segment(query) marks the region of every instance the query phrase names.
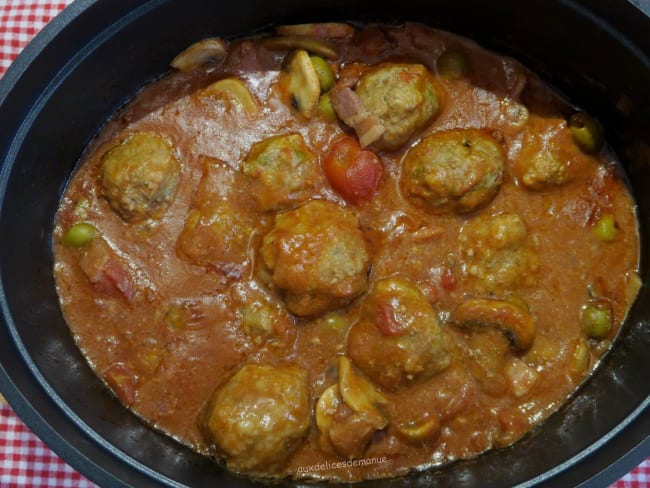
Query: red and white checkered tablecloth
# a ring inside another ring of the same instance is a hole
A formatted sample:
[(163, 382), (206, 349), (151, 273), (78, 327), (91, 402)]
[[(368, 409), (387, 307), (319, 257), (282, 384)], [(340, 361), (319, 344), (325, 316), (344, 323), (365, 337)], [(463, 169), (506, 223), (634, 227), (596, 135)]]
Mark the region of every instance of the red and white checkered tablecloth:
[[(20, 420), (8, 405), (3, 403), (0, 396), (0, 488), (91, 488), (96, 486), (68, 465), (39, 440)], [(73, 0), (0, 0), (0, 78), (26, 44), (54, 17)], [(611, 488), (650, 488), (650, 457), (640, 465), (611, 486)]]

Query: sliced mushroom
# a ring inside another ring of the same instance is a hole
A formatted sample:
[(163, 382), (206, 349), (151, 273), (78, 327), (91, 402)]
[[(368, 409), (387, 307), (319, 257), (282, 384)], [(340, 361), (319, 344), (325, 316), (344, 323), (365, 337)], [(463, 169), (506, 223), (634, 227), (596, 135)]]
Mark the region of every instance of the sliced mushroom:
[(245, 83), (240, 78), (225, 78), (215, 82), (201, 90), (200, 94), (204, 96), (217, 97), (225, 97), (230, 101), (235, 103), (248, 113), (253, 114), (257, 113), (259, 109), (257, 101)]
[(355, 34), (355, 30), (353, 26), (344, 23), (328, 22), (322, 23), (312, 23), (288, 25), (281, 25), (276, 27), (276, 33), (283, 36), (304, 36), (318, 38), (330, 38), (343, 39), (351, 37)]
[(318, 111), (318, 107), (320, 95), (320, 84), (318, 76), (307, 51), (298, 48), (292, 55), (286, 67), (286, 78), (287, 88), (295, 107), (298, 112), (308, 118), (314, 116)]
[(261, 43), (269, 49), (300, 49), (331, 59), (337, 59), (338, 53), (333, 44), (325, 40), (311, 37), (306, 37), (293, 35), (285, 36), (270, 37), (262, 39)]
[(334, 416), (342, 401), (339, 392), (338, 385), (334, 384), (327, 388), (321, 395), (316, 403), (315, 412), (315, 418), (317, 426), (323, 434), (328, 433), (334, 422)]
[(339, 360), (339, 384), (332, 385), (323, 392), (316, 403), (315, 412), (316, 423), (321, 435), (319, 441), (321, 447), (324, 451), (333, 448), (336, 453), (348, 459), (358, 458), (362, 456), (376, 431), (385, 428), (388, 424), (388, 419), (376, 406), (386, 404), (387, 400), (370, 382), (355, 371), (349, 359), (342, 356)]
[(520, 306), (509, 301), (488, 299), (469, 299), (458, 306), (451, 312), (450, 321), (454, 324), (465, 327), (493, 327), (503, 332), (516, 350), (528, 350), (533, 343), (536, 333), (536, 328), (530, 313)]
[(441, 423), (438, 417), (434, 416), (430, 417), (402, 423), (397, 426), (396, 429), (399, 435), (408, 442), (417, 444), (425, 442), (433, 439), (439, 435), (441, 428)]
[(387, 404), (387, 400), (374, 386), (371, 382), (355, 371), (351, 362), (348, 358), (341, 356), (339, 359), (339, 388), (341, 397), (346, 404), (348, 406), (357, 413), (364, 414), (376, 429), (382, 429), (388, 424), (388, 420), (384, 414), (376, 407)]
[(213, 59), (217, 60), (225, 57), (227, 53), (227, 44), (220, 38), (205, 38), (191, 45), (176, 56), (170, 63), (171, 67), (175, 68), (181, 71), (188, 71)]

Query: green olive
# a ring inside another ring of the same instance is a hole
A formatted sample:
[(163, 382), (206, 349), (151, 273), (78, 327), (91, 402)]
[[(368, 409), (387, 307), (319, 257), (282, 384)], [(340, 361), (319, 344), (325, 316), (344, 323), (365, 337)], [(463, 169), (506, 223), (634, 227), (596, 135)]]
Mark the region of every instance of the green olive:
[(330, 313), (325, 316), (324, 319), (325, 324), (329, 327), (336, 330), (342, 330), (348, 327), (348, 322), (343, 315), (335, 313)]
[(322, 117), (328, 121), (332, 122), (336, 120), (337, 116), (332, 105), (330, 95), (328, 93), (322, 94), (319, 99), (319, 112)]
[(608, 336), (612, 329), (612, 313), (611, 306), (605, 300), (594, 300), (584, 306), (581, 311), (580, 318), (583, 331), (589, 338), (598, 339), (603, 339)]
[(617, 232), (615, 220), (613, 215), (608, 213), (602, 215), (596, 223), (593, 232), (595, 237), (599, 240), (605, 242), (609, 242), (613, 241), (616, 237)]
[(574, 140), (581, 150), (589, 154), (597, 153), (603, 147), (604, 141), (604, 136), (603, 129), (599, 122), (589, 115), (583, 112), (577, 112), (572, 114), (569, 120), (569, 126)]
[(185, 314), (183, 308), (177, 305), (173, 304), (169, 306), (169, 307), (165, 315), (165, 321), (168, 326), (174, 329), (181, 329), (185, 327), (187, 322)]
[(454, 80), (459, 79), (467, 75), (469, 68), (469, 63), (467, 57), (462, 53), (455, 51), (446, 51), (440, 55), (437, 61), (438, 72), (446, 78)]
[(329, 64), (321, 57), (312, 55), (310, 58), (313, 66), (318, 78), (320, 86), (322, 92), (325, 92), (329, 90), (335, 85), (336, 81), (335, 76)]
[(84, 246), (93, 240), (98, 233), (98, 230), (92, 225), (88, 223), (76, 223), (70, 227), (63, 237), (63, 245), (71, 247), (80, 247)]

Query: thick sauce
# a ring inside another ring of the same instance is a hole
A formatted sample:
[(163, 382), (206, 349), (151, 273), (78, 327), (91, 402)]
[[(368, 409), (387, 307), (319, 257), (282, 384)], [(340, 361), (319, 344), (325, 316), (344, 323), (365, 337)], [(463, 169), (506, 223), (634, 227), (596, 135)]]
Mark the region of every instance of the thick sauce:
[[(636, 210), (612, 154), (599, 143), (593, 120), (567, 123), (575, 110), (517, 62), (486, 51), (469, 41), (416, 24), (394, 27), (306, 26), (311, 37), (234, 41), (215, 59), (178, 70), (143, 91), (105, 127), (88, 150), (61, 201), (54, 233), (55, 273), (62, 309), (75, 339), (93, 368), (128, 408), (158, 428), (200, 452), (224, 459), (231, 469), (257, 475), (354, 481), (400, 475), (410, 470), (470, 458), (489, 449), (513, 443), (555, 411), (591, 372), (614, 338), (639, 288)], [(313, 76), (324, 60), (328, 67), (312, 94)]]

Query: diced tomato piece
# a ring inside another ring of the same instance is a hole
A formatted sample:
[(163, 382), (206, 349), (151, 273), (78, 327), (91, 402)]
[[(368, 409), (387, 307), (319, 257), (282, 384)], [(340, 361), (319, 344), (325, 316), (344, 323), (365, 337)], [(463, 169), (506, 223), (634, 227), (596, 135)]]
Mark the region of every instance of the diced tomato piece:
[(394, 308), (388, 303), (381, 303), (378, 308), (377, 327), (384, 336), (398, 336), (404, 334), (406, 331), (406, 326), (397, 319)]
[(131, 369), (126, 364), (119, 362), (121, 363), (115, 363), (110, 366), (103, 372), (103, 376), (106, 382), (117, 396), (128, 406), (134, 403), (136, 396), (137, 378)]
[(133, 302), (135, 295), (135, 290), (131, 285), (129, 273), (122, 264), (115, 259), (109, 259), (104, 268), (104, 274), (110, 282), (129, 302)]
[(442, 388), (437, 394), (439, 399), (443, 400), (441, 411), (441, 417), (444, 419), (451, 419), (463, 413), (469, 406), (474, 395), (474, 389), (468, 384), (466, 383), (459, 386), (461, 388)]
[(449, 267), (445, 267), (442, 272), (440, 280), (441, 287), (447, 291), (453, 291), (456, 287), (457, 283), (455, 274), (453, 270)]
[(129, 270), (126, 266), (114, 253), (108, 245), (103, 239), (99, 238), (93, 240), (87, 247), (79, 262), (80, 267), (89, 280), (92, 282), (96, 290), (102, 293), (114, 295), (122, 295), (130, 304), (134, 300), (136, 293)]
[(359, 203), (370, 200), (376, 192), (383, 173), (383, 166), (380, 159), (374, 152), (361, 148), (357, 140), (349, 136), (341, 136), (332, 143), (323, 161), (323, 169), (333, 189), (339, 193), (343, 198), (352, 203)]

